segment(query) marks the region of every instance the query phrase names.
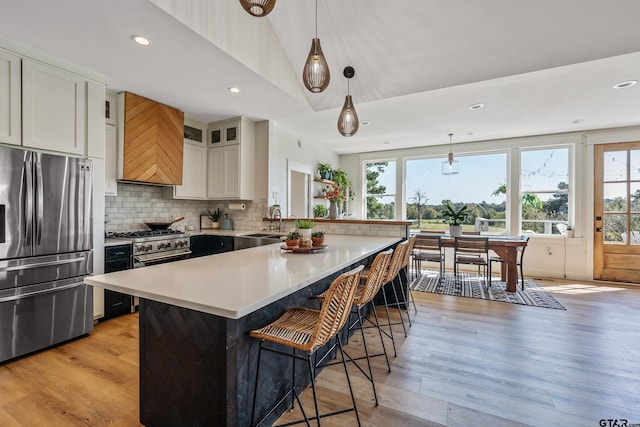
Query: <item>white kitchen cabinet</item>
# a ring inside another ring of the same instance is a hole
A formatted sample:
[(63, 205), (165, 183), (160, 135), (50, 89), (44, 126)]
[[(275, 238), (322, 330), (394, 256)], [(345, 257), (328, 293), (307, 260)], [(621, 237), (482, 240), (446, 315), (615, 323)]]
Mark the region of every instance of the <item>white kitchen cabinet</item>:
[(253, 126), (253, 123), (248, 123), (248, 120), (240, 117), (218, 122), (209, 123), (209, 138), (208, 143), (210, 148), (227, 145), (241, 143), (242, 140), (243, 128)]
[[(235, 199), (250, 200), (254, 198), (255, 160), (255, 126), (253, 122), (243, 118), (232, 119), (222, 124), (222, 129), (229, 129), (230, 125), (234, 127), (233, 136), (238, 142), (234, 143), (225, 142), (208, 149), (207, 180), (207, 198), (212, 199)], [(210, 124), (209, 129), (215, 128), (217, 124)]]
[(105, 127), (105, 189), (104, 194), (110, 196), (117, 196), (117, 134), (116, 127), (112, 125), (106, 124)]
[(206, 199), (207, 195), (207, 149), (205, 145), (197, 143), (187, 142), (185, 139), (183, 154), (183, 168), (182, 185), (177, 185), (173, 187), (173, 198), (178, 199)]
[(21, 145), (21, 89), (20, 66), (20, 57), (4, 50), (0, 50), (0, 86), (2, 94), (0, 98), (0, 142), (8, 144)]
[(22, 142), (23, 146), (81, 155), (85, 155), (87, 150), (86, 138), (87, 122), (86, 80), (79, 76), (45, 64), (24, 58), (22, 62)]
[(117, 126), (117, 94), (112, 92), (107, 92), (105, 102), (105, 123), (110, 125)]

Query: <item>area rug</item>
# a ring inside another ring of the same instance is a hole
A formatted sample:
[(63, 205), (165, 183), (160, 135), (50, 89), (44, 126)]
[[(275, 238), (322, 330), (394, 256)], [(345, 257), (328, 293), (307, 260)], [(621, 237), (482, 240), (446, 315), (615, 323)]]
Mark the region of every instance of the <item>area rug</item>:
[(506, 283), (494, 277), (491, 286), (487, 287), (483, 276), (466, 273), (460, 273), (457, 283), (452, 272), (445, 272), (444, 280), (440, 283), (438, 271), (423, 270), (423, 274), (411, 283), (411, 290), (426, 292), (504, 302), (531, 306), (567, 310), (555, 298), (543, 289), (532, 279), (525, 279), (525, 288), (523, 291), (519, 281), (516, 293), (506, 292)]

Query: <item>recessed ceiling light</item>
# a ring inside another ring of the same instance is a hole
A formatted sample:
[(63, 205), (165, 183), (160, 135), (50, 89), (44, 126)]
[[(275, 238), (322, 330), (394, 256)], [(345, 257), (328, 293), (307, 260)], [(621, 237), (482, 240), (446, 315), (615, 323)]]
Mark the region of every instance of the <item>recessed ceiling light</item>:
[(133, 35), (132, 34), (131, 39), (138, 44), (143, 46), (147, 46), (151, 44), (151, 41), (143, 36), (137, 35)]
[(633, 86), (637, 83), (637, 80), (627, 80), (629, 81), (624, 81), (616, 84), (616, 85), (613, 86), (614, 89), (627, 88)]
[(469, 106), (468, 107), (469, 110), (478, 110), (484, 107), (484, 104), (480, 103), (476, 103)]
[(240, 89), (236, 87), (230, 87), (228, 90), (232, 93), (239, 93), (240, 91)]
[(361, 121), (360, 123), (361, 125), (366, 126), (370, 124), (370, 122), (368, 121)]

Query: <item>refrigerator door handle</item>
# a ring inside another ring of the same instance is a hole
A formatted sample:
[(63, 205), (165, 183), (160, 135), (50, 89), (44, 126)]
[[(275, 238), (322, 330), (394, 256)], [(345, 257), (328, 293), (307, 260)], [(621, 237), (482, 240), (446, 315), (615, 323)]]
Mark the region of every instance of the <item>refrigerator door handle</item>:
[(81, 281), (79, 282), (56, 287), (52, 287), (47, 289), (36, 291), (5, 297), (0, 297), (0, 303), (18, 300), (37, 296), (51, 293), (82, 286), (86, 286), (84, 282)]
[(22, 196), (24, 197), (23, 203), (24, 209), (24, 218), (25, 240), (27, 245), (30, 245), (33, 233), (33, 224), (32, 220), (33, 216), (33, 180), (32, 157), (28, 156), (24, 164), (24, 173), (23, 177), (24, 183), (24, 191)]
[(8, 272), (26, 270), (36, 268), (52, 266), (68, 264), (76, 263), (85, 261), (85, 257), (80, 257), (78, 258), (52, 261), (30, 264), (12, 266), (4, 268), (0, 268), (0, 272)]
[(36, 159), (36, 176), (35, 187), (37, 195), (36, 208), (37, 219), (36, 232), (36, 245), (41, 243), (43, 223), (43, 212), (44, 200), (43, 189), (42, 166), (40, 160), (37, 156)]

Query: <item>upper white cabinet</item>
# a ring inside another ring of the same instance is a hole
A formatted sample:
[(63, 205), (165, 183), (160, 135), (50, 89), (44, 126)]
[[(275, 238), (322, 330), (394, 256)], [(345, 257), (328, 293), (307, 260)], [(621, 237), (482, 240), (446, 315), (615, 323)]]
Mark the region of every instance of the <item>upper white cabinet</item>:
[[(212, 199), (235, 199), (250, 200), (254, 198), (255, 160), (255, 122), (240, 118), (209, 124), (210, 139), (209, 143), (207, 169), (207, 198)], [(222, 129), (222, 141), (216, 142), (216, 129)]]
[(4, 50), (0, 50), (0, 92), (3, 96), (0, 96), (0, 142), (8, 144), (21, 145), (21, 89), (20, 66), (20, 57)]
[(171, 188), (171, 196), (175, 199), (207, 199), (207, 151), (206, 142), (207, 124), (200, 122), (185, 117), (184, 124), (183, 170), (182, 181), (182, 185), (177, 185)]
[(74, 74), (68, 73), (57, 68), (23, 58), (22, 62), (23, 146), (82, 155), (86, 154), (87, 149), (86, 138), (86, 80)]
[(105, 195), (113, 196), (117, 196), (117, 134), (116, 127), (109, 124), (105, 124)]
[(209, 124), (209, 148), (232, 144), (236, 144), (245, 139), (242, 135), (243, 129), (243, 122), (247, 122), (247, 120), (239, 117), (238, 118), (212, 123)]

